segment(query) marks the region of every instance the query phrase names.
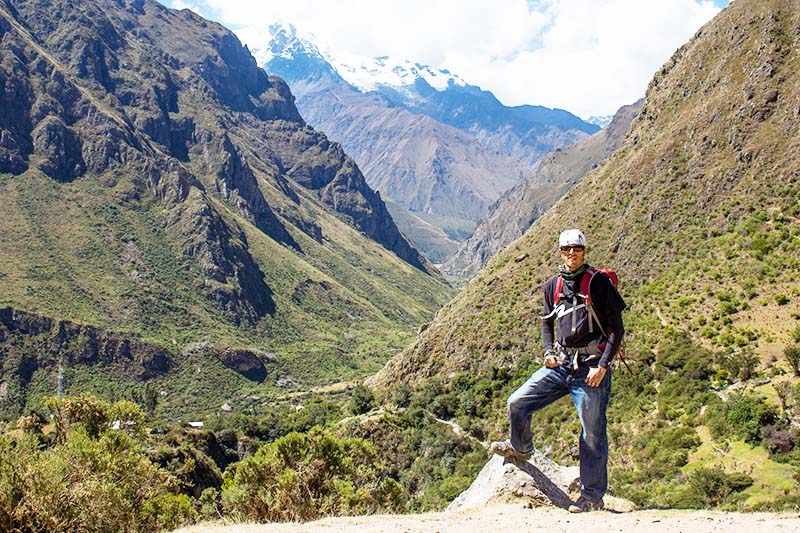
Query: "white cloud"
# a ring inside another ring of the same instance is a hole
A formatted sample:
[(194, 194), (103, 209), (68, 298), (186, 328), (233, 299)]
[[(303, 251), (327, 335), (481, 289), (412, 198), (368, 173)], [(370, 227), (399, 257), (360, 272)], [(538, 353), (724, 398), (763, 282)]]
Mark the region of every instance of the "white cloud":
[(202, 13), (232, 28), (251, 49), (264, 46), (266, 26), (277, 20), (291, 23), (304, 32), (314, 33), (321, 41), (338, 50), (369, 56), (390, 55), (453, 71), (468, 82), (491, 91), (507, 105), (535, 104), (566, 109), (584, 117), (594, 114), (608, 114), (642, 96), (654, 72), (707, 21), (720, 10), (709, 0), (342, 0), (334, 1), (302, 0), (172, 0), (172, 6), (200, 5)]

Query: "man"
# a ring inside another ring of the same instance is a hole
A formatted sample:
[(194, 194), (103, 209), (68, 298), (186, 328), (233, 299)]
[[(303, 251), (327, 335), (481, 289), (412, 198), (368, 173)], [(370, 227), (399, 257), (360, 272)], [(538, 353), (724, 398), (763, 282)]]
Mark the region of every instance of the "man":
[(608, 275), (592, 268), (586, 262), (586, 238), (579, 229), (564, 230), (559, 237), (559, 248), (563, 263), (558, 274), (549, 279), (544, 285), (544, 313), (542, 325), (542, 338), (545, 350), (544, 365), (510, 396), (507, 403), (510, 426), (510, 441), (492, 443), (490, 448), (494, 453), (517, 460), (528, 460), (533, 452), (531, 425), (531, 414), (569, 393), (572, 397), (582, 428), (579, 445), (581, 496), (568, 509), (572, 513), (603, 509), (603, 497), (607, 488), (608, 443), (606, 429), (606, 412), (611, 390), (611, 363), (623, 340), (624, 330), (621, 314), (625, 304)]

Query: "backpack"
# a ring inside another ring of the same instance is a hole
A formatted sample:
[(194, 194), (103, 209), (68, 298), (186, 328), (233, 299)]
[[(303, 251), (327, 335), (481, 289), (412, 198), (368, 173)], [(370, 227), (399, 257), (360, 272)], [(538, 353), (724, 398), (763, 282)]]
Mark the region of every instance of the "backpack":
[[(590, 289), (591, 282), (597, 273), (602, 273), (608, 276), (615, 288), (618, 289), (619, 284), (619, 280), (615, 271), (607, 268), (597, 268), (589, 266), (581, 277), (579, 289), (577, 296), (581, 297), (587, 310), (589, 317), (589, 331), (592, 332), (595, 324), (607, 337), (610, 333), (610, 328), (604, 328), (592, 304)], [(554, 307), (556, 307), (563, 290), (563, 280), (560, 276), (557, 278), (554, 296)], [(617, 353), (620, 360), (625, 366), (632, 375), (632, 372), (623, 354), (624, 348), (624, 341)], [(600, 348), (602, 350), (606, 343), (603, 343)]]

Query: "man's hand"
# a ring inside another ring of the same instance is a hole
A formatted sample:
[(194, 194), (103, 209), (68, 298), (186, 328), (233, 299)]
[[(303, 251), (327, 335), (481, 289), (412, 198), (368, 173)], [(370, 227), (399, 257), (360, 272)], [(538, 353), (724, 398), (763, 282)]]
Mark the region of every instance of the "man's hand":
[(544, 363), (547, 368), (555, 368), (559, 366), (558, 357), (554, 354), (550, 353), (550, 354), (545, 356)]
[(592, 387), (598, 387), (601, 383), (607, 371), (607, 368), (597, 366), (599, 367), (590, 368), (589, 372), (585, 380), (588, 385)]

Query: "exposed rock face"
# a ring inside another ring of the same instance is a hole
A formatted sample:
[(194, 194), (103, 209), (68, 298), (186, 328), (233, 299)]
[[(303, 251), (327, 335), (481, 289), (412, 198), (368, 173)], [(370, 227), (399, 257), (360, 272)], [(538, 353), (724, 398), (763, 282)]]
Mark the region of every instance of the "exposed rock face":
[(263, 382), (267, 375), (267, 371), (264, 363), (257, 353), (251, 350), (235, 349), (227, 349), (221, 355), (221, 361), (227, 367), (241, 374), (248, 379), (259, 383)]
[[(172, 135), (170, 111), (177, 111), (177, 84), (170, 69), (179, 66), (179, 60), (154, 47), (145, 32), (136, 36), (148, 45), (139, 54), (122, 36), (147, 20), (146, 5), (157, 21), (162, 7), (133, 1), (121, 14), (123, 20), (108, 17), (119, 5), (88, 1), (55, 3), (27, 2), (11, 7), (12, 11), (0, 10), (6, 31), (2, 36), (6, 52), (1, 77), (26, 89), (1, 95), (6, 109), (14, 107), (17, 115), (28, 116), (28, 120), (12, 120), (7, 129), (13, 143), (24, 148), (11, 161), (24, 162), (1, 169), (18, 175), (34, 162), (41, 171), (59, 182), (72, 181), (87, 172), (97, 175), (123, 171), (132, 175), (137, 198), (148, 189), (158, 196), (166, 213), (165, 224), (172, 237), (182, 244), (185, 255), (198, 259), (209, 285), (209, 295), (237, 321), (254, 322), (274, 309), (270, 288), (263, 283), (263, 275), (241, 244), (233, 240), (231, 228), (222, 223), (206, 197), (204, 185), (175, 160), (185, 156), (185, 148), (179, 148), (173, 159), (166, 147), (185, 146), (180, 142), (192, 120), (179, 120), (178, 135)], [(236, 87), (252, 85), (252, 80), (236, 78), (237, 69), (229, 69), (227, 82)], [(263, 211), (269, 209), (257, 198), (251, 202)], [(217, 79), (223, 75), (203, 68), (202, 72)], [(268, 85), (264, 79), (261, 92), (268, 92)], [(231, 95), (232, 103), (244, 104)], [(46, 9), (48, 17), (38, 16)]]
[(463, 242), (457, 252), (447, 259), (442, 268), (448, 274), (463, 277), (473, 277), (492, 256), (516, 239), (522, 236), (533, 223), (573, 186), (582, 180), (587, 173), (595, 169), (615, 151), (624, 144), (626, 134), (642, 105), (641, 100), (633, 104), (620, 108), (609, 125), (599, 132), (570, 146), (551, 152), (540, 161), (534, 172), (508, 191), (490, 207), (488, 215), (479, 222), (472, 236)]
[(41, 368), (55, 369), (60, 363), (65, 366), (82, 365), (106, 365), (138, 380), (149, 380), (165, 374), (172, 366), (172, 354), (158, 346), (144, 342), (134, 336), (104, 330), (67, 321), (62, 321), (6, 307), (0, 309), (0, 360), (2, 364), (2, 375), (10, 384), (0, 399), (7, 404), (14, 404), (18, 401), (37, 370)]
[(562, 467), (536, 451), (528, 462), (515, 462), (496, 455), (490, 459), (467, 490), (462, 493), (448, 506), (448, 510), (466, 509), (484, 506), (494, 502), (520, 499), (536, 506), (547, 506), (551, 505), (563, 508), (568, 507), (571, 501), (568, 495), (571, 488), (579, 478), (579, 467)]
[(340, 144), (329, 142), (324, 135), (308, 127), (287, 134), (282, 124), (263, 129), (263, 135), (269, 144), (285, 147), (273, 154), (275, 161), (293, 181), (310, 190), (316, 191), (323, 202), (347, 217), (352, 225), (396, 254), (407, 262), (427, 273), (438, 275), (438, 271), (409, 243), (396, 226), (379, 194), (370, 188), (359, 168), (344, 152)]

